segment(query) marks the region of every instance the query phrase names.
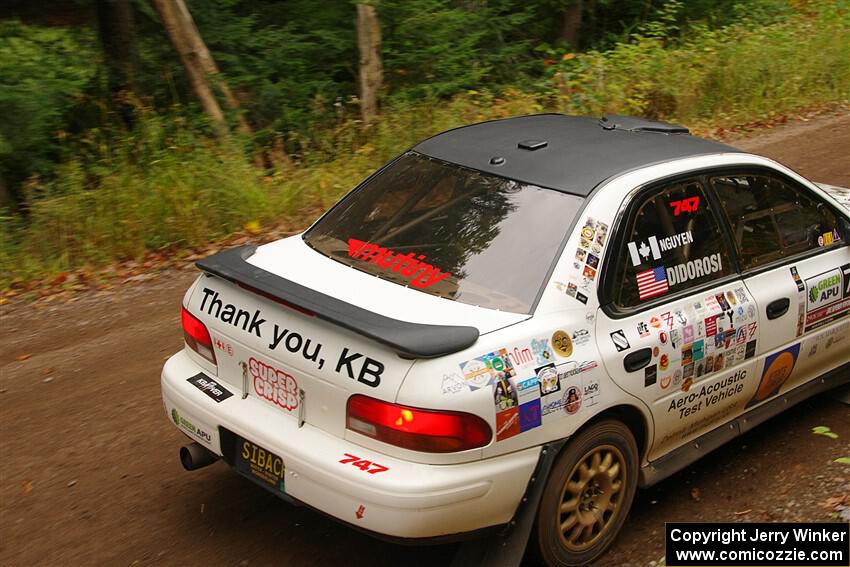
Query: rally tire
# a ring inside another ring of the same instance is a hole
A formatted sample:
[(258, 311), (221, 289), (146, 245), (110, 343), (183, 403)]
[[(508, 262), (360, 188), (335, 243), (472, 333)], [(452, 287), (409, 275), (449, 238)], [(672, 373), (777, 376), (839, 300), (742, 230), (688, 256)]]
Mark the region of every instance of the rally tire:
[(615, 539), (627, 516), (636, 490), (638, 470), (638, 451), (634, 437), (628, 427), (616, 420), (604, 420), (589, 426), (571, 439), (555, 462), (546, 483), (535, 521), (535, 533), (539, 557), (549, 566), (581, 566), (593, 562), (603, 554)]

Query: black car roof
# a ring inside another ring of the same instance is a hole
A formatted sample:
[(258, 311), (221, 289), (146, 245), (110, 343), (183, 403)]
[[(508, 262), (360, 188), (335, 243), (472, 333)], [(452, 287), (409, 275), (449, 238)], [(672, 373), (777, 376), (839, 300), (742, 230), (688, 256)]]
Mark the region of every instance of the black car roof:
[(601, 182), (620, 173), (651, 164), (691, 156), (740, 151), (730, 146), (698, 138), (689, 134), (687, 129), (680, 126), (636, 118), (612, 116), (600, 119), (552, 114), (542, 114), (473, 124), (444, 132), (422, 142), (413, 148), (417, 152), (448, 162), (528, 183), (585, 197)]

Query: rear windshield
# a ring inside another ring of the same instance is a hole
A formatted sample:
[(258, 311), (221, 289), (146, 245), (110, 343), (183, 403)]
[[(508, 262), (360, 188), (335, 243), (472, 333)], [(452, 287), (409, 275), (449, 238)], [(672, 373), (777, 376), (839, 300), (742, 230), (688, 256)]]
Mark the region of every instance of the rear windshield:
[(468, 304), (518, 313), (529, 313), (565, 235), (582, 201), (579, 197), (479, 172), (409, 152), (360, 187), (329, 212), (304, 235), (305, 241), (316, 250), (338, 261), (381, 278), (431, 294)]

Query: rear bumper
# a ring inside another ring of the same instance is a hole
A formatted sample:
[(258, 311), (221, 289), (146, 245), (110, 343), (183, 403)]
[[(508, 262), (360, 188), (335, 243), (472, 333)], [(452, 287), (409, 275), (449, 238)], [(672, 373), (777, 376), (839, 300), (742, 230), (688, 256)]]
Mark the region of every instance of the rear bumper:
[[(515, 513), (538, 461), (540, 446), (510, 454), (469, 463), (449, 465), (429, 465), (401, 460), (329, 434), (306, 423), (300, 429), (295, 418), (254, 397), (241, 398), (242, 392), (228, 385), (234, 395), (218, 403), (188, 382), (189, 378), (204, 371), (182, 350), (169, 359), (163, 369), (161, 380), (163, 400), (168, 413), (180, 429), (218, 455), (222, 454), (219, 426), (252, 441), (282, 457), (285, 467), (286, 495), (360, 529), (395, 538), (437, 538), (508, 523)], [(349, 453), (387, 467), (385, 472), (370, 474), (353, 466), (338, 462)]]

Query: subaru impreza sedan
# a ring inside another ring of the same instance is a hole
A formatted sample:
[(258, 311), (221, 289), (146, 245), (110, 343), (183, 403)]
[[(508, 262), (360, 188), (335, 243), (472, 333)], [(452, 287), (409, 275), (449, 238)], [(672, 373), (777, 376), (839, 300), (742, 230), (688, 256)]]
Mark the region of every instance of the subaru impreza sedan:
[(163, 400), (172, 421), (193, 441), (181, 449), (181, 460), (189, 471), (219, 460), (283, 499), (312, 508), (379, 537), (422, 543), (479, 537), (504, 537), (521, 528), (544, 561), (552, 565), (583, 565), (603, 555), (624, 523), (637, 488), (652, 485), (799, 401), (850, 381), (850, 190), (815, 184), (776, 162), (690, 135), (685, 127), (633, 118), (538, 115), (481, 123), (441, 133), (404, 152), (361, 183), (303, 233), (267, 244), (230, 249), (198, 262), (201, 273), (182, 300), (185, 347), (166, 362), (161, 379)]

